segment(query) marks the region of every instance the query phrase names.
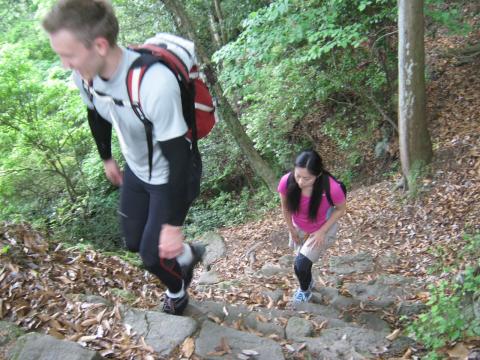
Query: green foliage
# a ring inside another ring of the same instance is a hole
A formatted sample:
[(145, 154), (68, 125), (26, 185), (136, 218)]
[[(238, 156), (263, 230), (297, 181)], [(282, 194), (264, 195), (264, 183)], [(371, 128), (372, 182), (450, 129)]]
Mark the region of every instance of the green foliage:
[(137, 299), (137, 297), (134, 293), (127, 290), (126, 289), (112, 288), (111, 291), (112, 295), (117, 297), (121, 299), (124, 302), (129, 304), (133, 304)]
[[(26, 221), (53, 232), (60, 239), (67, 242), (90, 241), (98, 247), (111, 248), (118, 245), (120, 239), (116, 212), (117, 202), (116, 193), (103, 191), (106, 182), (85, 117), (85, 110), (76, 88), (72, 87), (68, 73), (58, 67), (58, 60), (50, 61), (52, 53), (44, 36), (32, 27), (24, 33), (26, 38), (14, 45), (5, 44), (0, 47), (0, 129), (0, 195), (4, 201), (0, 210), (0, 219), (12, 221)], [(37, 51), (31, 44), (41, 47), (43, 51)]]
[[(396, 1), (385, 0), (352, 2), (339, 0), (321, 1), (294, 1), (283, 0), (273, 2), (267, 7), (251, 14), (244, 22), (244, 30), (237, 40), (224, 47), (214, 55), (214, 60), (222, 66), (220, 80), (227, 96), (238, 104), (244, 126), (260, 152), (274, 163), (283, 164), (291, 155), (292, 148), (286, 147), (286, 141), (297, 123), (313, 111), (318, 111), (318, 104), (324, 104), (326, 118), (348, 113), (346, 121), (353, 123), (365, 113), (372, 113), (368, 99), (374, 97), (388, 109), (392, 104), (391, 74), (385, 74), (385, 68), (395, 69), (395, 47), (391, 45), (388, 31), (393, 27), (396, 16)], [(348, 143), (348, 138), (342, 138), (340, 142)]]
[[(429, 310), (418, 317), (409, 327), (409, 331), (415, 334), (416, 338), (424, 344), (430, 352), (426, 358), (435, 359), (440, 355), (435, 352), (440, 348), (451, 343), (480, 335), (480, 319), (475, 316), (473, 308), (475, 302), (480, 300), (480, 232), (473, 235), (465, 235), (463, 243), (458, 246), (462, 249), (459, 253), (447, 251), (435, 252), (441, 256), (437, 261), (441, 264), (447, 260), (445, 254), (448, 254), (449, 261), (453, 261), (449, 268), (451, 275), (449, 279), (441, 280), (438, 284), (429, 286), (430, 298), (427, 304)], [(463, 267), (463, 271), (458, 270)]]
[(208, 201), (196, 203), (190, 211), (186, 223), (186, 233), (188, 237), (193, 237), (202, 233), (222, 227), (237, 225), (258, 217), (278, 206), (278, 200), (267, 188), (263, 187), (256, 192), (252, 192), (249, 188), (245, 188), (238, 194), (231, 192), (223, 192)]
[(451, 33), (464, 35), (472, 30), (472, 26), (464, 20), (463, 15), (464, 4), (461, 3), (466, 1), (448, 2), (441, 0), (427, 0), (425, 3), (425, 17), (432, 22), (442, 25), (448, 29)]
[(114, 0), (113, 3), (120, 26), (119, 42), (125, 46), (132, 44), (137, 44), (142, 43), (147, 39), (159, 32), (175, 32), (172, 18), (165, 9), (161, 1), (129, 0)]
[(0, 255), (4, 255), (8, 253), (10, 249), (10, 246), (8, 245), (3, 246), (0, 250)]
[[(47, 78), (36, 65), (36, 61), (29, 58), (29, 52), (19, 46), (5, 46), (1, 49), (0, 72), (0, 96), (2, 100), (0, 107), (0, 127), (9, 141), (0, 145), (0, 152), (3, 156), (0, 163), (3, 175), (0, 181), (0, 192), (5, 197), (7, 206), (0, 210), (3, 215), (20, 206), (32, 207), (44, 215), (49, 207), (48, 203), (55, 202), (58, 197), (58, 185), (63, 183), (70, 202), (74, 201), (82, 184), (76, 166), (81, 156), (88, 151), (86, 147), (87, 131), (79, 122), (79, 102), (70, 101), (75, 96), (64, 81), (53, 78)], [(17, 61), (22, 57), (22, 63)]]

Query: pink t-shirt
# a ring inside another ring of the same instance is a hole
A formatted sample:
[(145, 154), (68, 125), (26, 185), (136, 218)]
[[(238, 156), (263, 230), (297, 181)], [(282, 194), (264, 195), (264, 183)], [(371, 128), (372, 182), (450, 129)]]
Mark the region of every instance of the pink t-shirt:
[[(318, 230), (327, 220), (327, 213), (330, 207), (331, 207), (325, 193), (323, 193), (319, 208), (317, 215), (316, 221), (312, 222), (308, 217), (310, 197), (308, 196), (301, 195), (300, 206), (298, 212), (292, 214), (292, 219), (295, 226), (307, 233), (312, 233)], [(345, 196), (339, 184), (330, 177), (330, 192), (331, 198), (334, 204), (342, 204), (345, 200)], [(277, 190), (281, 194), (286, 196), (287, 190), (287, 181), (290, 173), (286, 173), (280, 180)]]

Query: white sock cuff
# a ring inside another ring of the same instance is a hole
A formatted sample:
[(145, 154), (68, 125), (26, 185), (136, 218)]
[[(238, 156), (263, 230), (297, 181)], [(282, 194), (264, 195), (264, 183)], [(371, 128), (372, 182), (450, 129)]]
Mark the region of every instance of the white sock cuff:
[(170, 298), (179, 298), (185, 295), (184, 285), (182, 281), (182, 287), (180, 291), (176, 293), (174, 293), (170, 292), (167, 288), (166, 293), (166, 295)]
[(183, 253), (176, 258), (176, 259), (180, 266), (185, 266), (191, 264), (191, 263), (193, 260), (193, 254), (190, 245), (186, 243), (184, 243), (183, 248)]

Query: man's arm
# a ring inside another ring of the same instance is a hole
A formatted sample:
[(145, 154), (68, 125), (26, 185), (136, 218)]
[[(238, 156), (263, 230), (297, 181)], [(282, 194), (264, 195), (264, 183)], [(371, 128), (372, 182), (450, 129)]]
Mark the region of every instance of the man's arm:
[(107, 160), (112, 157), (111, 150), (111, 145), (112, 125), (108, 121), (101, 117), (95, 109), (91, 109), (87, 108), (87, 112), (88, 122), (92, 135), (96, 143), (99, 154), (102, 160)]
[(165, 207), (167, 214), (167, 219), (165, 224), (163, 224), (159, 240), (159, 257), (170, 259), (179, 256), (184, 250), (183, 244), (184, 238), (181, 227), (188, 211), (188, 188), (190, 152), (190, 143), (182, 136), (170, 140), (159, 142), (163, 154), (169, 163), (169, 176), (167, 193), (168, 197)]
[(105, 173), (110, 182), (115, 185), (121, 185), (123, 180), (123, 174), (115, 160), (112, 157), (111, 148), (112, 126), (109, 122), (99, 115), (97, 111), (94, 109), (87, 108), (87, 114), (89, 126), (100, 156), (103, 161)]
[(167, 220), (167, 224), (177, 226), (183, 225), (188, 204), (188, 188), (189, 172), (191, 157), (190, 143), (186, 140), (184, 136), (180, 136), (170, 140), (159, 142), (160, 147), (163, 154), (168, 161), (169, 165), (168, 192), (169, 197), (167, 211), (168, 211)]

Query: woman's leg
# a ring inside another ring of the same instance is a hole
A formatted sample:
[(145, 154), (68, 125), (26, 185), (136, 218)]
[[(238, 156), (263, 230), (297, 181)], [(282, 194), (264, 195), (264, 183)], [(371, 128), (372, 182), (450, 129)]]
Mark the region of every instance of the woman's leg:
[(296, 257), (294, 267), (295, 273), (299, 281), (301, 290), (304, 291), (308, 291), (312, 280), (312, 273), (311, 271), (313, 263), (304, 255), (299, 253)]

